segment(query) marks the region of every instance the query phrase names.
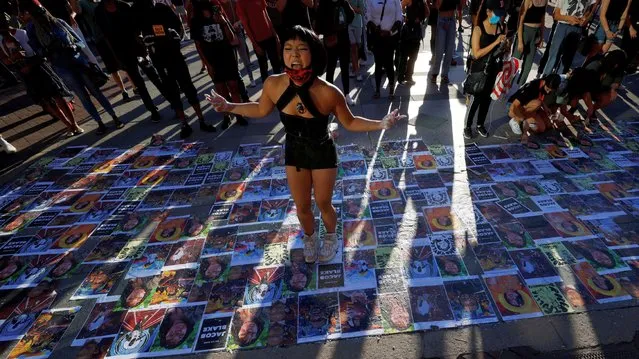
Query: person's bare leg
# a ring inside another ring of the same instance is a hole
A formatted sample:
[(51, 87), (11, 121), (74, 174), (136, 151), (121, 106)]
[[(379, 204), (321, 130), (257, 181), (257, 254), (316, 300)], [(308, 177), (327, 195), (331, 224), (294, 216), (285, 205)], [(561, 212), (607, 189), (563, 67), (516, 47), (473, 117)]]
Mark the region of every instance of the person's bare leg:
[(67, 121), (71, 124), (75, 131), (76, 130), (80, 130), (80, 128), (77, 123), (76, 121), (73, 113), (69, 107), (65, 99), (60, 97), (55, 97), (54, 100), (57, 106), (57, 108), (61, 110), (61, 111), (64, 115)]
[(120, 75), (124, 86), (125, 79), (129, 84), (130, 84), (133, 89), (134, 90), (138, 89), (137, 88), (131, 79), (126, 71), (120, 71), (118, 72)]
[(333, 191), (337, 174), (337, 169), (321, 169), (321, 170), (312, 170), (312, 182), (314, 191), (315, 201), (320, 211), (322, 219), (328, 233), (335, 233), (337, 222), (337, 218), (335, 210), (332, 204)]
[(241, 103), (243, 102), (240, 94), (239, 85), (237, 81), (229, 81), (227, 82), (226, 83), (226, 87), (229, 89), (227, 90), (229, 93), (231, 98), (234, 103)]
[(290, 189), (291, 195), (297, 208), (297, 215), (303, 230), (308, 235), (312, 235), (315, 231), (315, 222), (312, 210), (311, 192), (312, 186), (312, 176), (310, 170), (302, 169), (298, 172), (296, 168), (292, 166), (286, 166), (287, 179)]
[(319, 260), (322, 264), (333, 260), (339, 249), (339, 245), (336, 234), (337, 216), (334, 208), (332, 205), (332, 199), (333, 191), (337, 174), (337, 169), (321, 169), (312, 171), (312, 178), (315, 200), (318, 207), (327, 232), (321, 243), (319, 256)]
[(118, 86), (120, 88), (121, 92), (126, 92), (126, 89), (123, 82), (121, 77), (117, 70), (116, 71), (112, 73), (111, 76), (113, 80)]
[(359, 69), (360, 71), (359, 65), (358, 44), (351, 44), (351, 59), (353, 70), (353, 72), (357, 75), (359, 75)]
[(70, 121), (66, 117), (54, 101), (52, 99), (52, 102), (44, 101), (41, 105), (45, 111), (52, 115), (56, 119), (60, 121), (68, 128), (69, 132), (74, 132), (76, 129)]
[(298, 169), (292, 166), (286, 166), (286, 173), (291, 195), (295, 204), (298, 218), (304, 232), (304, 254), (306, 263), (313, 263), (317, 261), (318, 255), (318, 245), (317, 234), (315, 230), (315, 222), (312, 207), (311, 195), (312, 185), (312, 178), (311, 171), (306, 169)]
[(591, 58), (598, 54), (602, 51), (602, 44), (594, 44), (592, 47), (592, 48), (588, 54), (586, 56), (584, 62), (584, 64)]

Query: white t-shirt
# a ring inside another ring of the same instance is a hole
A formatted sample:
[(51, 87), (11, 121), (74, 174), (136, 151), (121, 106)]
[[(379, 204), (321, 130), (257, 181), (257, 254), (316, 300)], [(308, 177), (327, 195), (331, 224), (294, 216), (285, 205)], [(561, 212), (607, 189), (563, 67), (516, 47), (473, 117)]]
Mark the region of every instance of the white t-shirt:
[[(395, 22), (404, 20), (400, 0), (371, 0), (367, 0), (366, 9), (366, 24), (370, 21), (379, 26), (384, 30), (389, 31)], [(384, 16), (381, 20), (382, 9), (384, 12)], [(386, 1), (386, 5), (384, 9), (384, 2)]]
[[(566, 16), (583, 17), (589, 8), (594, 4), (595, 4), (596, 0), (558, 0), (556, 7), (560, 9), (560, 14)], [(568, 23), (563, 21), (559, 21), (562, 23)]]

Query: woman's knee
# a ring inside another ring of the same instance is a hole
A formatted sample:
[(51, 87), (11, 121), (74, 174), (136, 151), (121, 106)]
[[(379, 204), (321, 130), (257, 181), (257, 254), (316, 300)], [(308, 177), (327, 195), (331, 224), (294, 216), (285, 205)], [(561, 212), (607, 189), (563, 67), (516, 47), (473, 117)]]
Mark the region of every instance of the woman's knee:
[(329, 213), (335, 210), (330, 199), (328, 200), (318, 200), (316, 197), (316, 204), (320, 211), (320, 212), (325, 213)]
[(313, 216), (312, 206), (311, 203), (306, 203), (302, 204), (299, 204), (301, 205), (296, 204), (296, 211), (298, 216), (301, 217)]

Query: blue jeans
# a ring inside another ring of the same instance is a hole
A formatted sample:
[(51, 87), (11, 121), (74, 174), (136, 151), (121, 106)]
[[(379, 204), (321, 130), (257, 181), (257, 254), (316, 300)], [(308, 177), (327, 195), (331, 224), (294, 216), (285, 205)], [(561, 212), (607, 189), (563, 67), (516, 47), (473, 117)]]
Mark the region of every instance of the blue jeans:
[(110, 114), (112, 118), (116, 118), (115, 112), (110, 102), (104, 95), (99, 88), (97, 88), (86, 74), (82, 70), (77, 67), (71, 68), (56, 66), (54, 66), (54, 70), (62, 78), (65, 83), (75, 94), (79, 99), (85, 109), (89, 114), (100, 126), (104, 126), (98, 111), (90, 98), (90, 95), (94, 97), (102, 106), (106, 112)]
[[(548, 75), (552, 73), (555, 66), (558, 63), (560, 51), (563, 45), (563, 41), (569, 34), (574, 33), (581, 33), (582, 29), (579, 26), (562, 23), (558, 23), (553, 36), (550, 49), (545, 50), (550, 51), (549, 54), (548, 59), (543, 71), (543, 76)], [(558, 69), (560, 73), (564, 70), (562, 69)], [(559, 63), (559, 66), (563, 67), (563, 64)]]
[(438, 75), (441, 66), (441, 76), (448, 76), (450, 65), (455, 47), (456, 27), (456, 22), (454, 17), (439, 17), (437, 24), (436, 46), (433, 64), (429, 72), (429, 75)]

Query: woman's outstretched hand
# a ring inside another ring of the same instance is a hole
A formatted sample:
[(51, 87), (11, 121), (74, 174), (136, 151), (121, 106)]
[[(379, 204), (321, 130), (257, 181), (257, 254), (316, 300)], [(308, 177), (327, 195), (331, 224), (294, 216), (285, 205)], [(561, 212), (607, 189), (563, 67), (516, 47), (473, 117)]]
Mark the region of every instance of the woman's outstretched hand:
[(205, 97), (207, 101), (211, 103), (214, 110), (218, 112), (226, 112), (228, 111), (230, 106), (227, 100), (222, 96), (215, 92), (215, 90), (211, 90), (211, 94), (205, 94)]
[(407, 117), (406, 115), (400, 115), (399, 113), (399, 109), (395, 109), (385, 116), (380, 123), (380, 129), (382, 129), (386, 130), (392, 128), (395, 124), (398, 121)]

